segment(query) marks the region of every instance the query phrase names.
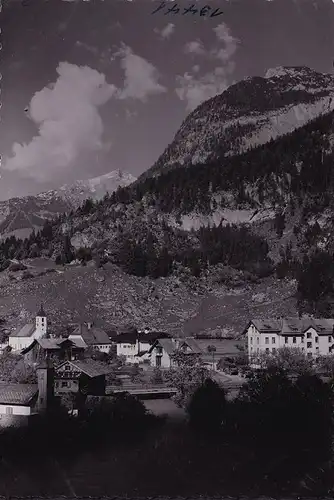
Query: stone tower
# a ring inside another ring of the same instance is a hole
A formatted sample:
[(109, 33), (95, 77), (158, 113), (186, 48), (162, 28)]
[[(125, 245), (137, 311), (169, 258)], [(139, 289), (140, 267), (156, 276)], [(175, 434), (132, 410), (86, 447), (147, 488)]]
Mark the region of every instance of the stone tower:
[(35, 328), (35, 332), (34, 337), (37, 339), (41, 338), (46, 336), (47, 332), (47, 320), (45, 312), (42, 303), (41, 306), (36, 316)]
[(39, 413), (44, 413), (52, 408), (54, 399), (54, 370), (47, 361), (43, 361), (37, 368), (38, 392), (37, 409)]

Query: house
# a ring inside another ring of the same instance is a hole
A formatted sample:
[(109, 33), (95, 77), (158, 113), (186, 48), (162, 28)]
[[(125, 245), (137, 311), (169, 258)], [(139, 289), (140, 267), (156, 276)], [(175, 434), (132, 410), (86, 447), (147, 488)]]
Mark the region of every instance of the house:
[[(223, 359), (234, 358), (241, 355), (242, 351), (242, 344), (234, 339), (218, 338), (220, 339), (195, 339), (198, 345), (202, 352), (201, 359), (202, 357), (203, 362), (211, 367), (216, 367), (218, 362)], [(213, 352), (208, 351), (211, 347), (214, 348)]]
[(37, 416), (42, 414), (52, 406), (53, 398), (53, 371), (47, 365), (40, 365), (37, 369), (38, 384), (0, 384), (0, 427), (7, 427), (12, 426), (17, 427), (29, 425)]
[(87, 347), (91, 347), (105, 353), (109, 353), (111, 346), (112, 348), (113, 343), (106, 332), (100, 328), (96, 327), (92, 322), (87, 322), (89, 323), (79, 324), (73, 332), (69, 335), (68, 339), (75, 342), (78, 340), (84, 343)]
[(34, 414), (38, 395), (38, 384), (0, 384), (0, 427), (17, 426), (21, 426), (28, 425), (29, 417)]
[(244, 331), (247, 338), (248, 350), (248, 355), (250, 360), (260, 353), (274, 354), (278, 348), (284, 347), (299, 348), (309, 357), (315, 357), (319, 355), (329, 355), (334, 349), (334, 319), (292, 318), (284, 318), (280, 319), (254, 319), (249, 322)]
[(61, 337), (59, 338), (44, 338), (35, 340), (26, 348), (21, 351), (21, 355), (23, 355), (25, 363), (32, 366), (44, 360), (54, 359), (59, 362), (69, 360), (82, 359), (84, 356), (86, 345), (80, 338), (72, 341), (67, 338)]
[(19, 351), (26, 348), (31, 344), (33, 340), (37, 339), (41, 339), (47, 335), (47, 318), (42, 304), (40, 309), (37, 313), (34, 323), (29, 323), (19, 328), (14, 332), (10, 333), (8, 345), (14, 352)]
[(81, 360), (65, 361), (55, 368), (54, 383), (55, 395), (59, 395), (67, 393), (77, 393), (95, 395), (104, 395), (106, 386), (106, 375), (113, 369), (109, 366), (106, 366), (96, 361), (89, 359)]
[(187, 354), (192, 355), (196, 354), (201, 356), (202, 351), (195, 339), (191, 337), (188, 337), (183, 339), (163, 338), (157, 339), (153, 344), (150, 349), (148, 353), (148, 357), (151, 362), (151, 366), (165, 368), (171, 368), (174, 364), (172, 357), (173, 354), (179, 350)]
[(169, 338), (168, 334), (164, 332), (153, 331), (147, 332), (142, 332), (132, 331), (119, 334), (115, 339), (117, 352), (117, 356), (125, 356), (127, 363), (137, 363), (141, 362), (145, 359), (147, 359), (147, 355), (154, 342), (159, 338)]

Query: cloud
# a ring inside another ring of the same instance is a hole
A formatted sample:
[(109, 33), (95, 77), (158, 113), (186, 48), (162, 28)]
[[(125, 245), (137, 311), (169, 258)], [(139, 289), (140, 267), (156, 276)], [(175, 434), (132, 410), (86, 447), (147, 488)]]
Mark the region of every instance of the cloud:
[(156, 27), (154, 30), (154, 32), (158, 34), (164, 39), (168, 39), (173, 33), (175, 29), (175, 24), (171, 23), (168, 23), (162, 30), (158, 30)]
[(38, 134), (27, 144), (14, 144), (12, 149), (13, 155), (4, 162), (3, 169), (7, 171), (15, 171), (21, 175), (35, 178), (38, 182), (46, 182), (61, 171), (69, 168), (82, 152), (101, 150), (104, 146), (102, 142), (103, 124), (98, 112), (98, 107), (106, 103), (117, 91), (116, 87), (107, 83), (104, 75), (86, 66), (79, 66), (65, 62), (61, 62), (57, 69), (58, 76), (57, 80), (35, 93), (30, 103), (27, 115), (39, 128)]
[(184, 48), (184, 52), (188, 54), (205, 55), (206, 53), (203, 44), (200, 40), (196, 39), (198, 40), (187, 42)]
[(157, 69), (149, 62), (145, 59), (133, 53), (130, 48), (123, 44), (123, 47), (114, 56), (121, 56), (121, 66), (125, 73), (124, 87), (117, 92), (117, 97), (120, 99), (125, 99), (129, 98), (138, 99), (145, 102), (148, 96), (160, 94), (168, 90), (162, 85), (158, 83), (159, 73)]
[[(177, 87), (175, 91), (180, 100), (185, 101), (187, 110), (191, 111), (204, 101), (221, 93), (230, 85), (230, 77), (234, 70), (235, 64), (232, 58), (237, 49), (238, 40), (232, 36), (228, 27), (224, 22), (212, 29), (217, 39), (218, 45), (209, 50), (205, 49), (200, 41), (189, 42), (184, 48), (184, 50), (199, 55), (205, 56), (209, 60), (215, 61), (216, 65), (213, 69), (202, 76), (198, 76), (199, 67), (196, 65), (192, 67), (192, 73), (186, 73), (182, 76), (176, 76)], [(219, 65), (216, 64), (219, 60)]]

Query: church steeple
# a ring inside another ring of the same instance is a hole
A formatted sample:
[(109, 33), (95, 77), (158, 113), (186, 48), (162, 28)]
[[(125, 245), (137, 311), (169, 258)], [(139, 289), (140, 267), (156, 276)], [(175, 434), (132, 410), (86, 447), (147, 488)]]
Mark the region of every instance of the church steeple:
[(46, 315), (43, 307), (43, 303), (41, 303), (40, 308), (36, 316), (41, 317), (46, 317)]
[(41, 338), (46, 336), (47, 332), (47, 321), (46, 314), (43, 307), (43, 306), (42, 302), (40, 308), (36, 316), (35, 329), (34, 338)]

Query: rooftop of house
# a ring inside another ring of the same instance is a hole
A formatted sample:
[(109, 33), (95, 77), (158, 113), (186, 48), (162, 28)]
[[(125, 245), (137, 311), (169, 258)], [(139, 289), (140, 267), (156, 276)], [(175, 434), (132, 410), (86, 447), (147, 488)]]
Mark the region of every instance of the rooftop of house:
[(117, 343), (121, 343), (136, 344), (137, 340), (141, 342), (150, 344), (154, 343), (157, 339), (162, 338), (168, 338), (171, 336), (165, 332), (154, 331), (146, 333), (142, 332), (136, 332), (132, 331), (130, 332), (126, 332), (118, 334), (114, 339)]
[(72, 336), (81, 336), (85, 343), (89, 345), (111, 344), (108, 334), (103, 330), (93, 325), (89, 327), (85, 324), (79, 324), (75, 329), (70, 335), (69, 338), (71, 339)]
[(15, 331), (10, 334), (10, 337), (26, 337), (24, 338), (30, 337), (32, 336), (36, 328), (34, 323), (27, 323), (22, 327), (18, 327)]
[(328, 319), (322, 318), (318, 319), (314, 318), (300, 318), (302, 319), (291, 317), (293, 318), (271, 319), (252, 319), (248, 324), (246, 330), (252, 323), (260, 333), (273, 333), (285, 335), (301, 335), (310, 328), (314, 328), (319, 335), (329, 335), (333, 333), (334, 323), (334, 319)]
[(32, 399), (38, 392), (38, 384), (0, 384), (0, 404), (26, 405), (28, 405)]
[(86, 374), (88, 377), (92, 378), (96, 377), (110, 373), (113, 369), (113, 367), (109, 365), (105, 365), (94, 360), (90, 359), (85, 360), (65, 361), (56, 367), (55, 370), (57, 373), (64, 365), (69, 364), (75, 369)]

